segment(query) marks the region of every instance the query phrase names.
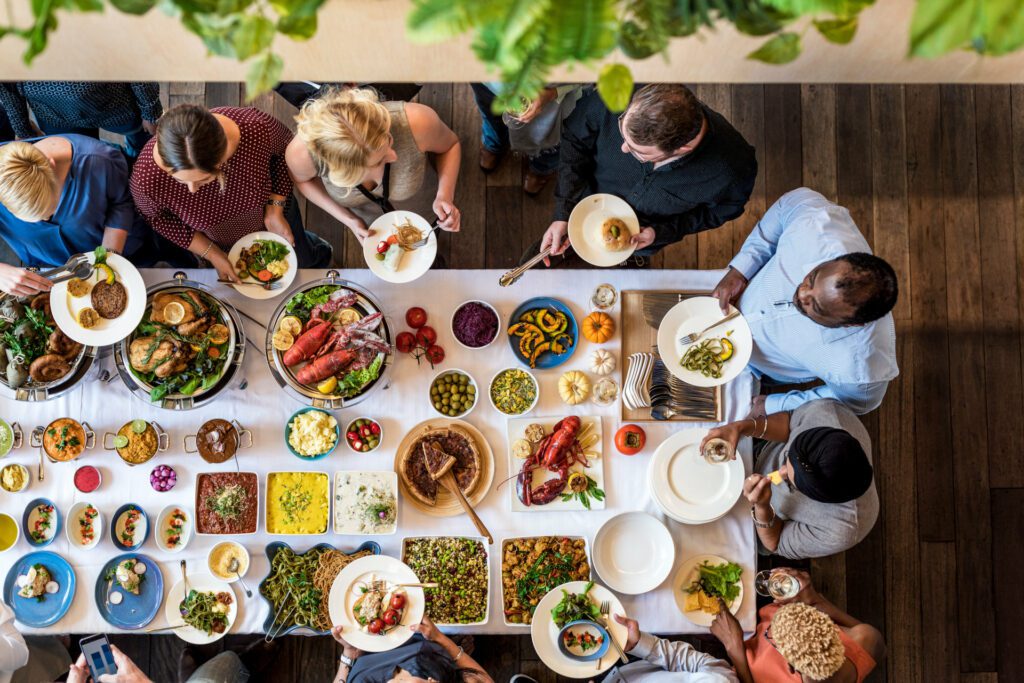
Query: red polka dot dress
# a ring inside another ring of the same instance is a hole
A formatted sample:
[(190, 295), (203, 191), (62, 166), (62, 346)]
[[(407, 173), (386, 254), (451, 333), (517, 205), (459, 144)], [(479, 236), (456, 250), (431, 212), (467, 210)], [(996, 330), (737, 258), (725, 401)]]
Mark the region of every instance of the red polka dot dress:
[(284, 157), (285, 149), (294, 136), (284, 125), (271, 116), (253, 108), (218, 107), (210, 110), (234, 121), (240, 129), (240, 140), (236, 152), (223, 164), (224, 190), (217, 181), (204, 185), (194, 194), (157, 165), (153, 157), (154, 138), (147, 143), (134, 167), (131, 179), (131, 191), (136, 204), (156, 232), (176, 245), (187, 248), (196, 232), (201, 232), (226, 252), (240, 238), (253, 232), (265, 230), (264, 215), (266, 202), (270, 193), (289, 197), (293, 188)]

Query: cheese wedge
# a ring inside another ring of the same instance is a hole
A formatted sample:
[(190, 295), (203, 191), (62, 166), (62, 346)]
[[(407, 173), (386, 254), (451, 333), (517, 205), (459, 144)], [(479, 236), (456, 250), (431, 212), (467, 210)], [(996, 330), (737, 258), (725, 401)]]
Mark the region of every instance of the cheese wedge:
[(778, 470), (771, 472), (768, 476), (773, 485), (781, 485), (783, 480), (782, 476)]

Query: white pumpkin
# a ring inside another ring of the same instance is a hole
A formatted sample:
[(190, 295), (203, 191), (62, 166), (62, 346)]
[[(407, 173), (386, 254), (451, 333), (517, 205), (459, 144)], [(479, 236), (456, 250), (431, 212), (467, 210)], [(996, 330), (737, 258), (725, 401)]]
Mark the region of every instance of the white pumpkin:
[(565, 372), (560, 378), (558, 383), (559, 395), (564, 402), (569, 405), (576, 405), (581, 403), (589, 396), (591, 388), (591, 383), (584, 372), (576, 370)]
[(615, 370), (616, 364), (615, 356), (609, 351), (605, 349), (596, 349), (591, 353), (590, 364), (591, 371), (600, 376), (605, 376), (610, 374)]

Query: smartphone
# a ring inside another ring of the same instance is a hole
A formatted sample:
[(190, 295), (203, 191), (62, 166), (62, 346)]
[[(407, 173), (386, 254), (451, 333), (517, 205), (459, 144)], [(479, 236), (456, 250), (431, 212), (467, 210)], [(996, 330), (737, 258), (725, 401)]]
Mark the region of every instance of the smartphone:
[(117, 675), (117, 670), (109, 641), (104, 633), (88, 636), (80, 640), (80, 646), (89, 668), (93, 680), (97, 682), (102, 674)]

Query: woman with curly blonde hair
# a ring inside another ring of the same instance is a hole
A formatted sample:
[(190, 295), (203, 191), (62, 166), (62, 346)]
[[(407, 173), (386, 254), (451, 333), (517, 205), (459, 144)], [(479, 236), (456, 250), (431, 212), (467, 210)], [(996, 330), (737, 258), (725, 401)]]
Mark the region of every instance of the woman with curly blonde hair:
[(818, 593), (806, 572), (784, 568), (777, 570), (794, 576), (804, 588), (793, 599), (776, 602), (761, 609), (759, 622), (752, 637), (744, 643), (742, 629), (734, 616), (723, 605), (711, 628), (713, 634), (723, 643), (742, 683), (860, 683), (884, 660), (886, 648), (882, 635), (877, 629), (848, 615)]
[(459, 231), (460, 214), (453, 201), (460, 164), (461, 148), (457, 137), (430, 107), (418, 103), (382, 102), (372, 89), (336, 89), (307, 101), (296, 118), (298, 132), (286, 151), (286, 160), (297, 189), (311, 201), (351, 229), (360, 241), (368, 235), (367, 224), (380, 215), (398, 207), (424, 213), (426, 202), (416, 202), (428, 171), (427, 154), (433, 154), (438, 178), (436, 193), (431, 202), (431, 208), (443, 230)]

